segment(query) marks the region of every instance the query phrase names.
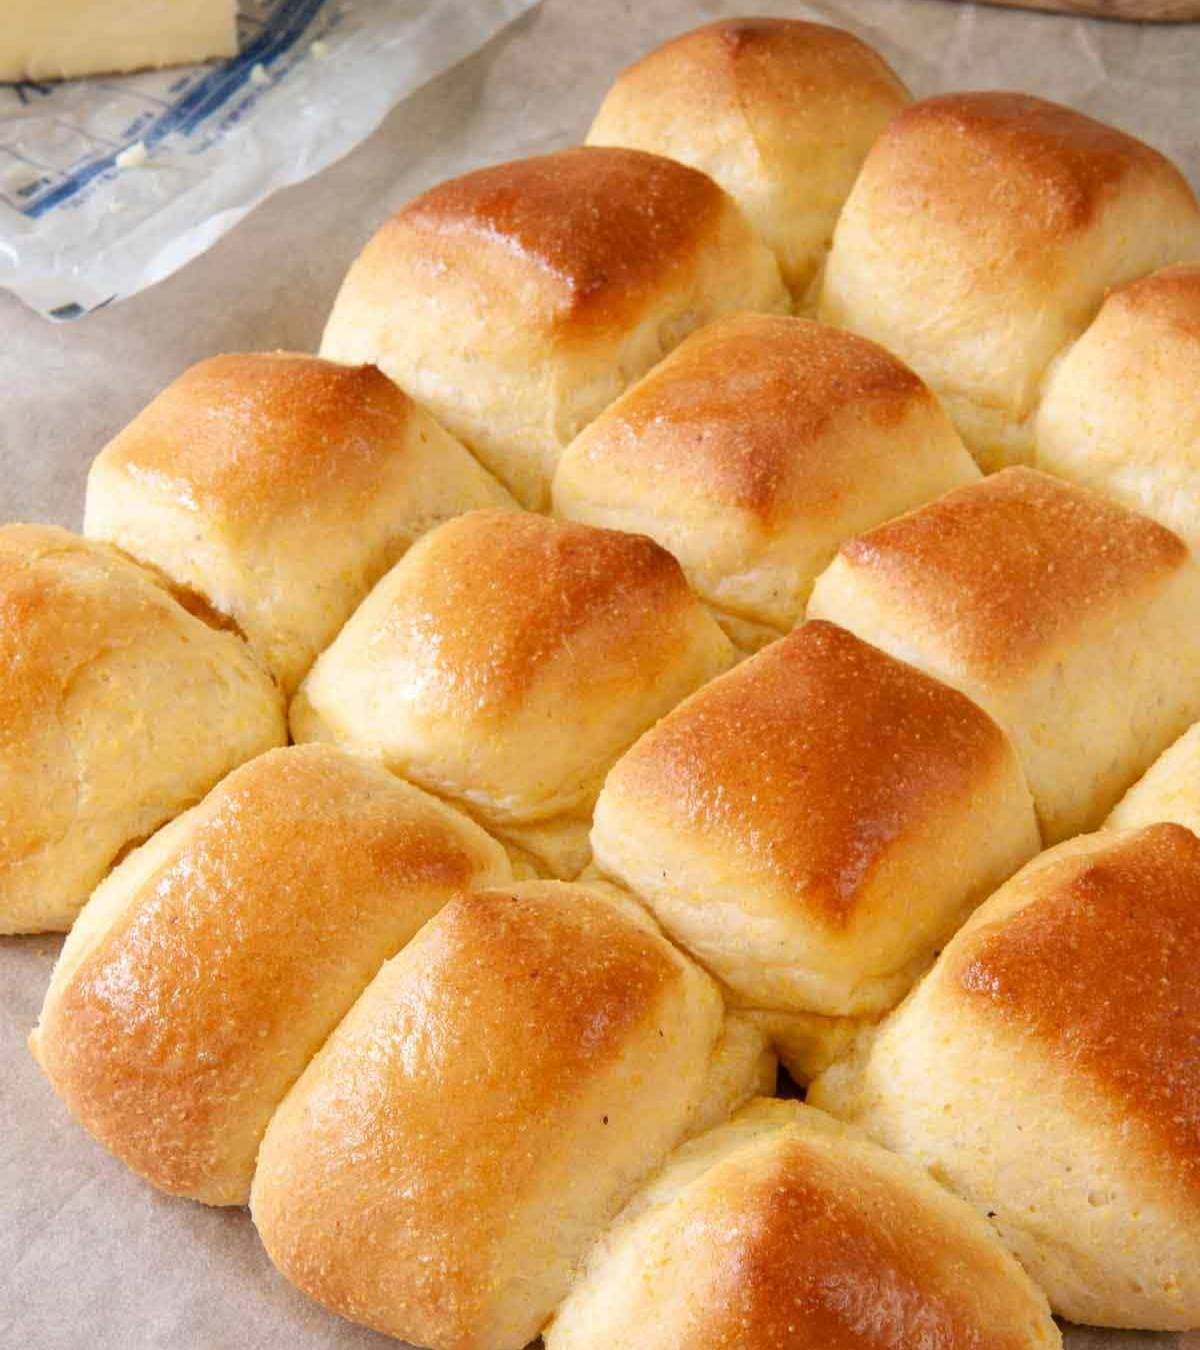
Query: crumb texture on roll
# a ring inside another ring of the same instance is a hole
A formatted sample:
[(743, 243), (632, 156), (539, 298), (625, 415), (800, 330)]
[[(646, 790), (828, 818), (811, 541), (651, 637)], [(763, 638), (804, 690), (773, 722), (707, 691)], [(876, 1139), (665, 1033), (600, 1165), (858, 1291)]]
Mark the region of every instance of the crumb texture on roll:
[(740, 314), (716, 321), (693, 335), (585, 429), (565, 451), (554, 478), (553, 501), (559, 515), (600, 525), (648, 533), (679, 559), (693, 587), (735, 635), (739, 620), (756, 626), (762, 642), (789, 630), (801, 616), (813, 581), (844, 539), (980, 476), (935, 396), (912, 371), (873, 343), (807, 319)]
[(1200, 265), (1184, 265), (1163, 270), (1111, 293), (1092, 325), (1052, 370), (1035, 423), (1037, 467), (1097, 489), (1154, 518), (1180, 534), (1194, 551), (1200, 553)]
[(186, 611), (155, 578), (110, 548), (47, 525), (11, 525), (0, 528), (0, 843), (0, 933), (67, 930), (90, 893), (123, 852), (195, 802), (229, 770), (287, 738), (280, 695), (239, 637), (218, 631)]
[(777, 257), (784, 278), (798, 303), (804, 300), (829, 248), (836, 218), (869, 149), (890, 117), (909, 101), (905, 86), (878, 53), (847, 31), (809, 22), (758, 17), (723, 19), (671, 39), (623, 71), (610, 90), (588, 134), (588, 144), (630, 147), (670, 157), (705, 172), (733, 197)]
[(654, 720), (734, 660), (733, 646), (688, 587), (676, 560), (647, 538), (524, 514), (477, 512), (459, 518), (426, 535), (378, 585), (312, 669), (291, 708), (296, 740), (334, 740), (383, 760), (390, 768), (430, 790), (460, 802), (489, 827), (526, 850), (557, 876), (574, 877), (588, 860), (587, 832), (596, 795), (610, 765)]
[(1009, 740), (989, 716), (962, 694), (828, 623), (810, 622), (700, 690), (643, 736), (610, 772), (597, 806), (592, 838), (597, 866), (643, 898), (670, 935), (729, 986), (738, 1004), (754, 1009), (840, 1017), (882, 1013), (898, 1001), (969, 911), (1038, 850), (1040, 843), (1032, 802)]
[(377, 767), (326, 745), (274, 750), (233, 772), (197, 807), (174, 821), (126, 859), (100, 886), (68, 937), (30, 1046), (58, 1092), (81, 1123), (124, 1162), (161, 1189), (214, 1204), (245, 1204), (261, 1135), (280, 1100), (371, 978), (457, 890), (509, 881), (510, 870), (502, 847), (460, 813)]
[(451, 901), (377, 977), (284, 1101), (264, 1139), (250, 1202), (255, 1221), (274, 1263), (299, 1288), (345, 1316), (409, 1341), (446, 1350), (518, 1350), (540, 1333), (592, 1244), (640, 1184), (697, 1123), (722, 1030), (723, 1007), (714, 983), (666, 942), (639, 909), (561, 882), (536, 882), (461, 896)]
[(474, 508), (514, 506), (508, 495), (460, 444), (373, 366), (345, 367), (304, 355), (258, 353), (217, 356), (190, 368), (147, 406), (98, 456), (89, 473), (84, 532), (112, 542), (232, 619), (289, 694), (375, 582), (423, 532), (450, 517)]
[(671, 160), (629, 149), (580, 147), (476, 171), (431, 189), (390, 219), (368, 244), (345, 278), (325, 330), (321, 354), (341, 362), (373, 361), (465, 443), (528, 508), (544, 507), (560, 450), (597, 414), (692, 330), (723, 313), (739, 309), (786, 311), (790, 303), (773, 257), (729, 198), (706, 175)]
[(1056, 1350), (1062, 1343), (1043, 1296), (973, 1210), (910, 1165), (822, 1114), (793, 1101), (760, 1101), (747, 1106), (733, 1121), (677, 1149), (662, 1172), (634, 1199), (599, 1245), (546, 1335), (547, 1350), (780, 1350), (784, 1347), (818, 1346), (833, 1350), (958, 1350), (985, 1345), (1007, 1350)]
[(957, 491), (848, 542), (814, 587), (808, 613), (846, 626), (861, 637), (961, 689), (987, 710), (1011, 734), (1034, 796), (1047, 844), (1099, 826), (1120, 796), (1167, 746), (1200, 716), (1200, 570), (1179, 537), (1155, 522), (1083, 489), (1030, 469), (1014, 468)]
[(937, 96), (911, 105), (895, 117), (874, 144), (840, 216), (823, 281), (820, 316), (875, 339), (906, 361), (941, 395), (972, 453), (986, 470), (1032, 460), (1032, 425), (1040, 384), (1051, 362), (1091, 322), (1109, 289), (1173, 263), (1200, 259), (1200, 209), (1185, 179), (1170, 161), (1135, 138), (1062, 106), (1022, 94), (974, 91)]
[(1168, 748), (1114, 808), (1106, 823), (1107, 828), (1124, 830), (1162, 822), (1172, 822), (1185, 826), (1200, 837), (1200, 721)]
[(1107, 832), (1070, 841), (1035, 859), (976, 912), (911, 998), (852, 1057), (828, 1071), (810, 1090), (813, 1103), (862, 1124), (880, 1142), (912, 1158), (991, 1216), (999, 1233), (1047, 1294), (1055, 1311), (1071, 1320), (1106, 1326), (1177, 1330), (1200, 1327), (1200, 983), (1200, 839), (1179, 825), (1161, 824), (1130, 832)]

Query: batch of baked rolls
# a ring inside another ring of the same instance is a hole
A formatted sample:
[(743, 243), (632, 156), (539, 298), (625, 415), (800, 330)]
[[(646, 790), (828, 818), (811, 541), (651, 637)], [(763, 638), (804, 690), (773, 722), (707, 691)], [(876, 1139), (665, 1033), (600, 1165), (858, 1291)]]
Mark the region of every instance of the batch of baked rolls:
[[(1055, 1320), (1158, 1330), (1200, 1327), (1200, 567), (1200, 211), (1178, 169), (1145, 144), (1072, 110), (1019, 94), (959, 93), (914, 102), (881, 57), (847, 33), (804, 22), (723, 21), (670, 41), (619, 76), (582, 147), (484, 169), (431, 189), (385, 223), (348, 272), (319, 355), (226, 354), (187, 370), (99, 454), (90, 473), (83, 537), (35, 524), (0, 529), (3, 809), (0, 921), (9, 933), (70, 928), (30, 1045), (53, 1087), (85, 1129), (153, 1186), (211, 1205), (246, 1205), (281, 1274), (340, 1315), (434, 1350), (515, 1350), (542, 1335), (549, 1350), (893, 1350), (1057, 1346)], [(777, 1059), (803, 1091), (777, 1097)]]

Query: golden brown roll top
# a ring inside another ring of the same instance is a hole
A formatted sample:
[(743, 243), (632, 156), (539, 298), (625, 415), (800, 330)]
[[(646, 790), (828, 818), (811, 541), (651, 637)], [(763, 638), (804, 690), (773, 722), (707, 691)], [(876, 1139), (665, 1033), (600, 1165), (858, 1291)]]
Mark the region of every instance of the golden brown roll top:
[(305, 355), (267, 354), (222, 355), (202, 362), (181, 375), (100, 453), (90, 471), (84, 529), (148, 563), (234, 621), (289, 694), (373, 584), (423, 531), (465, 510), (514, 504), (471, 455), (373, 366), (343, 367)]
[(669, 933), (729, 986), (737, 1003), (755, 1009), (837, 1017), (877, 1015), (896, 1003), (973, 906), (1038, 850), (1039, 840), (1032, 803), (1007, 736), (965, 696), (829, 624), (812, 621), (706, 686), (647, 732), (610, 772), (597, 806), (592, 839), (597, 866), (643, 898)]
[(1106, 822), (1107, 828), (1124, 830), (1162, 822), (1172, 822), (1185, 826), (1200, 837), (1200, 721), (1187, 731), (1162, 754), (1113, 809)]
[(645, 532), (677, 556), (693, 586), (740, 644), (754, 648), (790, 629), (801, 616), (812, 583), (843, 539), (980, 476), (934, 396), (912, 372), (872, 342), (799, 318), (742, 314), (717, 321), (694, 334), (585, 429), (564, 452), (554, 479), (553, 502), (559, 515), (599, 525)]
[(817, 1346), (832, 1350), (965, 1350), (982, 1345), (1008, 1350), (1052, 1350), (1062, 1342), (1041, 1294), (977, 1214), (918, 1170), (823, 1115), (794, 1101), (757, 1101), (726, 1125), (681, 1147), (658, 1176), (627, 1208), (590, 1258), (585, 1276), (568, 1297), (545, 1337), (548, 1350), (770, 1350)]
[(1179, 825), (1163, 824), (1132, 832), (1089, 836), (1062, 845), (1033, 861), (976, 912), (914, 994), (853, 1059), (831, 1069), (811, 1090), (813, 1103), (859, 1122), (882, 1143), (916, 1160), (992, 1217), (1000, 1234), (1065, 1318), (1097, 1324), (1155, 1329), (1191, 1329), (1200, 1325), (1200, 987), (1200, 839)]
[(536, 882), (457, 897), (377, 977), (284, 1101), (264, 1139), (250, 1201), (255, 1222), (274, 1262), (301, 1290), (355, 1321), (438, 1350), (517, 1350), (536, 1337), (563, 1296), (587, 1250), (639, 1184), (702, 1117), (710, 1069), (721, 1044), (723, 1008), (714, 984), (664, 940), (638, 908), (564, 883)]
[(1167, 529), (1083, 489), (1024, 468), (1011, 469), (946, 496), (846, 543), (814, 587), (808, 614), (831, 620), (968, 693), (1010, 733), (1030, 783), (1047, 843), (1099, 825), (1129, 784), (1200, 714), (1200, 571), (1182, 541)]
[(1064, 107), (1019, 93), (973, 92), (943, 95), (913, 104), (893, 118), (871, 150), (838, 222), (823, 284), (820, 316), (875, 339), (906, 361), (942, 396), (969, 448), (985, 469), (1032, 459), (1032, 421), (1041, 381), (1053, 358), (1085, 329), (1109, 289), (1172, 263), (1200, 257), (1200, 209), (1182, 174), (1162, 155), (1128, 135)]
[(1050, 373), (1035, 425), (1037, 467), (1099, 490), (1177, 530), (1194, 552), (1200, 552), (1200, 265), (1171, 267), (1117, 290), (1108, 297), (1093, 323)]
[(324, 745), (271, 751), (232, 773), (199, 805), (162, 830), (121, 864), (96, 891), (65, 944), (31, 1046), (57, 1091), (80, 1122), (125, 1163), (161, 1189), (215, 1204), (244, 1204), (266, 1122), (290, 1086), (377, 971), (456, 890), (503, 883), (512, 876), (503, 849), (464, 816), (377, 767)]
[(49, 526), (11, 525), (0, 528), (0, 829), (0, 933), (68, 929), (87, 896), (122, 852), (194, 802), (234, 766), (287, 738), (279, 692), (237, 636), (210, 627), (181, 607), (155, 578), (109, 548)]
[(731, 644), (689, 589), (675, 559), (644, 537), (518, 514), (477, 511), (432, 531), (383, 579), (312, 669), (291, 708), (296, 740), (330, 739), (382, 759), (390, 768), (436, 793), (452, 798), (559, 876), (575, 876), (588, 860), (587, 832), (592, 806), (609, 765), (659, 716), (734, 660)]
[(878, 53), (847, 31), (802, 21), (759, 17), (720, 20), (670, 40), (623, 71), (608, 94), (588, 134), (588, 144), (633, 147), (679, 160), (711, 176), (737, 203), (776, 255), (784, 278), (797, 301), (803, 300), (828, 250), (836, 218), (866, 154), (888, 119), (909, 100), (903, 84)]
[(376, 363), (456, 435), (530, 508), (544, 506), (559, 452), (585, 424), (693, 329), (722, 313), (738, 309), (786, 310), (789, 302), (773, 258), (731, 201), (707, 176), (673, 161), (632, 150), (581, 147), (480, 170), (434, 188), (405, 207), (379, 230), (348, 273), (325, 330), (321, 354), (338, 361)]

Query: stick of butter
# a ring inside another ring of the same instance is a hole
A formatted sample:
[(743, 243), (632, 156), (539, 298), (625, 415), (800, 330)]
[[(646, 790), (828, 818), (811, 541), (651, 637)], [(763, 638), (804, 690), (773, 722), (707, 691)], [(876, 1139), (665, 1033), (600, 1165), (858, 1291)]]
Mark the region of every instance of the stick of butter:
[(193, 63), (237, 53), (236, 0), (34, 0), (0, 0), (0, 82), (29, 80), (40, 81)]

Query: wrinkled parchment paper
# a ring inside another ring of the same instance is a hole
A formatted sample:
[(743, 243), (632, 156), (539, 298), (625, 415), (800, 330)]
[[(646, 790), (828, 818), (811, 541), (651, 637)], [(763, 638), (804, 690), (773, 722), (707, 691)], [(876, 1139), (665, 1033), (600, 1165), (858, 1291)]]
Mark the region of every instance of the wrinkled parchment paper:
[[(738, 0), (729, 3), (641, 0), (612, 3), (547, 0), (474, 57), (395, 111), (371, 141), (318, 178), (280, 193), (201, 258), (152, 290), (73, 324), (52, 326), (0, 294), (0, 516), (79, 523), (86, 465), (103, 442), (184, 366), (215, 351), (279, 347), (312, 348), (341, 275), (365, 238), (388, 212), (424, 186), (476, 165), (543, 150), (579, 139), (616, 68), (672, 33), (724, 13), (765, 12), (816, 17), (849, 26), (881, 49), (918, 93), (969, 86), (1016, 87), (1070, 102), (1145, 137), (1171, 154), (1200, 185), (1200, 28), (1145, 28), (962, 5), (943, 0), (849, 0), (807, 5)], [(0, 939), (0, 1346), (7, 1350), (322, 1350), (395, 1344), (341, 1322), (295, 1294), (270, 1267), (243, 1212), (214, 1211), (157, 1196), (80, 1132), (40, 1078), (24, 1048), (59, 944), (55, 939)], [(1200, 1338), (1068, 1331), (1069, 1350), (1200, 1350)]]

